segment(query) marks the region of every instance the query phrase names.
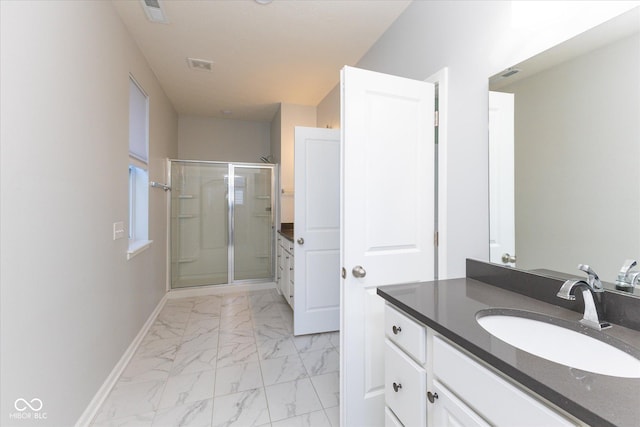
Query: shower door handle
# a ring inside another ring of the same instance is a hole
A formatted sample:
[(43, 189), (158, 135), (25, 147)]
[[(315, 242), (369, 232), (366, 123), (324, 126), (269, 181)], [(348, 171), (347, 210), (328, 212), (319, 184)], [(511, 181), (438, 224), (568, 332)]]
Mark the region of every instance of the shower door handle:
[(297, 239), (297, 243), (300, 245), (303, 245), (304, 243), (304, 239), (301, 237)]

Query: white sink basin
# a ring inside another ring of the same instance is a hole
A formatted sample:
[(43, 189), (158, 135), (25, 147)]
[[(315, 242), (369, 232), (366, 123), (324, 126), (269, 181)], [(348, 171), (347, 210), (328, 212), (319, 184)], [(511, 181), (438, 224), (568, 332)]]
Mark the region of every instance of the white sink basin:
[(616, 347), (598, 339), (570, 329), (543, 321), (530, 318), (533, 313), (514, 314), (514, 310), (507, 314), (498, 314), (491, 310), (478, 312), (476, 318), (478, 323), (493, 336), (515, 347), (542, 358), (567, 366), (594, 373), (617, 377), (640, 378), (640, 359)]

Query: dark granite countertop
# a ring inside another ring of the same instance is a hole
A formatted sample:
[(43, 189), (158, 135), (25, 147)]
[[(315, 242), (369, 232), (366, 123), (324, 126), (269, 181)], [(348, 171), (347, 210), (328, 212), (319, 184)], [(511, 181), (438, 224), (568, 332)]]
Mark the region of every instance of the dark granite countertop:
[[(476, 314), (479, 310), (494, 308), (507, 308), (540, 313), (544, 315), (575, 322), (576, 330), (585, 330), (578, 322), (583, 317), (580, 313), (470, 278), (462, 278), (378, 288), (378, 294), (387, 301), (513, 379), (589, 425), (595, 426), (640, 426), (640, 379), (618, 378), (586, 372), (548, 361), (516, 348), (490, 335), (476, 321)], [(613, 340), (621, 340), (640, 350), (640, 331), (613, 324), (612, 328), (602, 332)]]
[(292, 223), (282, 223), (281, 226), (280, 230), (278, 232), (284, 237), (292, 242), (294, 241), (294, 224)]

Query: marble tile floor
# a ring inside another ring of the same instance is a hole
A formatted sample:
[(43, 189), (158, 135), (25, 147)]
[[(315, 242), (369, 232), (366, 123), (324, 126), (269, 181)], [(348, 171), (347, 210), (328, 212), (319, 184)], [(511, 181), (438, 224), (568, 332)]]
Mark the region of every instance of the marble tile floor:
[(274, 289), (168, 300), (93, 421), (92, 427), (157, 426), (167, 427), (182, 426), (262, 426), (281, 427), (290, 426), (339, 427), (339, 337), (338, 332), (294, 337), (292, 309)]

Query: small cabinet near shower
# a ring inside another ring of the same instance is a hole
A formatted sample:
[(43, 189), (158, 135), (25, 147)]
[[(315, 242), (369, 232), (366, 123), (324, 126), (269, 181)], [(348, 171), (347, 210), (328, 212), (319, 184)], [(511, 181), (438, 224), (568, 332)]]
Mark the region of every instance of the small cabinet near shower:
[(277, 284), (280, 292), (292, 308), (294, 308), (294, 246), (292, 241), (285, 237), (279, 234), (278, 237), (278, 246), (277, 251), (278, 269)]

